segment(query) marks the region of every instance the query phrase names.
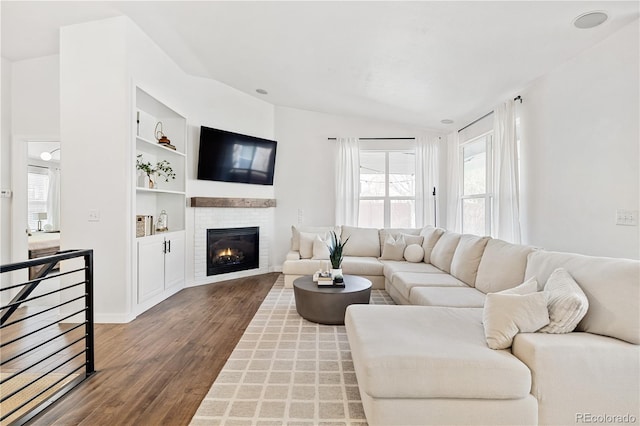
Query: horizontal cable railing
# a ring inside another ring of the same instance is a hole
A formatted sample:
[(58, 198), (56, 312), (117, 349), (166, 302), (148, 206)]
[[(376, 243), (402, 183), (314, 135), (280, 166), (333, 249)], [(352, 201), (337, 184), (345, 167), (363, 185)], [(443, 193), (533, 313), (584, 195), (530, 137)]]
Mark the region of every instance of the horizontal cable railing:
[[(68, 250), (49, 256), (0, 266), (0, 425), (20, 425), (29, 421), (95, 372), (94, 361), (93, 290), (93, 250)], [(38, 266), (36, 276), (20, 283), (21, 277), (25, 277)], [(52, 273), (60, 264), (62, 272)]]

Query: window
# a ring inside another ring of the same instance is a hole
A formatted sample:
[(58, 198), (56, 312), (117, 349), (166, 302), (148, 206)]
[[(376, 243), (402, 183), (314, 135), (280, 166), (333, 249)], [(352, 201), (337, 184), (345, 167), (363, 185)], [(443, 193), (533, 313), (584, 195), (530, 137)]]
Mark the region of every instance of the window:
[(46, 169), (42, 169), (34, 167), (29, 167), (27, 175), (28, 203), (28, 228), (34, 230), (38, 229), (38, 222), (37, 213), (47, 212), (47, 202), (49, 186), (49, 177)]
[(491, 145), (492, 133), (486, 133), (461, 145), (462, 171), (462, 194), (461, 199), (462, 221), (462, 232), (477, 235), (491, 235), (492, 190), (491, 186)]
[(374, 228), (393, 227), (415, 227), (415, 154), (414, 150), (390, 151), (372, 151), (360, 150), (360, 194), (358, 226)]

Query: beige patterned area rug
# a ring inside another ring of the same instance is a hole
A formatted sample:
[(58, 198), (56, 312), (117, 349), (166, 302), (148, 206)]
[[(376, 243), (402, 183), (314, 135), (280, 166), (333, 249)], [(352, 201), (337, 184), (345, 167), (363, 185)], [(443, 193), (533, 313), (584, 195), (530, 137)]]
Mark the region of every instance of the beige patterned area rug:
[[(257, 312), (191, 421), (192, 426), (213, 425), (366, 425), (347, 337), (344, 326), (321, 325), (302, 319), (296, 311), (293, 290), (284, 288), (284, 279), (280, 276)], [(384, 290), (372, 290), (371, 304), (395, 304)]]

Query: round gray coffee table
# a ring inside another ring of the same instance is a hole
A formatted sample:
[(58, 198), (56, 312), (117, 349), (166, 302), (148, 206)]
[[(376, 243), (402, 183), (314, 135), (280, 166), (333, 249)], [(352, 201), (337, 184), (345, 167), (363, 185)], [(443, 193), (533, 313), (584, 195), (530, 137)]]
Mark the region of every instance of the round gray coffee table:
[(317, 283), (313, 282), (312, 276), (305, 276), (295, 279), (293, 285), (297, 312), (304, 318), (310, 321), (323, 324), (336, 325), (343, 325), (347, 306), (354, 304), (369, 304), (372, 282), (362, 277), (350, 275), (344, 275), (345, 288), (329, 287), (318, 287)]

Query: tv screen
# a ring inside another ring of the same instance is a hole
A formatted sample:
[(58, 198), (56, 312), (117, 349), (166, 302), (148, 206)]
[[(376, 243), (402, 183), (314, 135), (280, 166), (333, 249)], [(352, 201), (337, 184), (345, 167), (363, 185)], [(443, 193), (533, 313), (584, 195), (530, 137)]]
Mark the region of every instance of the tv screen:
[(276, 149), (276, 141), (269, 140), (201, 126), (197, 179), (206, 180), (267, 185), (273, 185)]

